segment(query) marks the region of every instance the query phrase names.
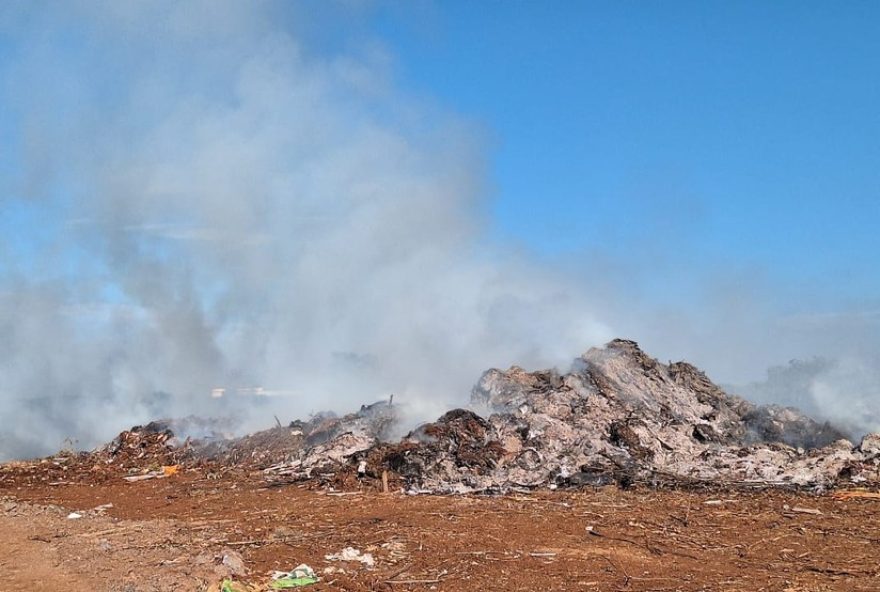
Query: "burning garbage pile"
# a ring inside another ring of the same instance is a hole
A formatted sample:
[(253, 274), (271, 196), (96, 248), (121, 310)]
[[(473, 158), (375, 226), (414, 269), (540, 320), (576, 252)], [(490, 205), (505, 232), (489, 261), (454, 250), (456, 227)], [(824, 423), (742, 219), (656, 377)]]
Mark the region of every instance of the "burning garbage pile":
[(593, 348), (576, 360), (570, 372), (564, 375), (552, 370), (528, 372), (520, 368), (486, 371), (473, 390), (469, 409), (454, 409), (432, 423), (420, 426), (398, 442), (389, 442), (384, 439), (395, 419), (392, 405), (380, 404), (343, 418), (334, 418), (322, 429), (312, 426), (303, 433), (302, 447), (265, 471), (269, 479), (317, 479), (335, 483), (351, 478), (368, 479), (390, 478), (412, 493), (498, 491), (519, 488), (573, 486), (642, 482), (657, 484), (707, 482), (810, 486), (828, 486), (877, 479), (880, 472), (880, 435), (869, 435), (855, 448), (839, 431), (788, 408), (755, 405), (724, 392), (695, 367), (684, 362), (663, 364), (645, 354), (634, 341), (614, 340), (603, 348)]
[(388, 440), (399, 427), (399, 419), (390, 401), (381, 401), (370, 405), (364, 405), (357, 412), (341, 416), (327, 412), (314, 415), (307, 420), (295, 420), (287, 426), (282, 425), (234, 439), (220, 440), (197, 446), (197, 456), (221, 466), (239, 466), (277, 471), (282, 465), (290, 469), (290, 463), (315, 466), (325, 461), (335, 466), (347, 460), (350, 456), (379, 442)]
[(63, 451), (51, 457), (29, 461), (9, 463), (1, 468), (13, 471), (27, 482), (41, 481), (58, 484), (81, 481), (100, 482), (121, 477), (133, 481), (165, 477), (176, 473), (181, 466), (195, 467), (206, 462), (198, 452), (214, 441), (228, 439), (231, 435), (228, 422), (191, 416), (179, 419), (155, 421), (123, 431), (108, 443), (90, 452)]
[(213, 443), (230, 439), (232, 434), (231, 421), (188, 416), (184, 418), (153, 421), (143, 426), (136, 426), (121, 433), (113, 440), (84, 457), (94, 462), (96, 467), (103, 465), (110, 465), (133, 472), (147, 468), (178, 466), (182, 464), (192, 464), (201, 458), (198, 452)]
[(398, 406), (383, 400), (344, 416), (324, 413), (235, 439), (229, 435), (231, 425), (195, 417), (154, 422), (125, 431), (110, 443), (90, 453), (68, 453), (30, 463), (16, 463), (16, 472), (30, 480), (66, 482), (85, 479), (104, 480), (122, 474), (126, 480), (161, 478), (182, 468), (203, 468), (215, 475), (234, 470), (259, 471), (274, 483), (305, 480), (341, 487), (399, 487), (411, 493), (500, 492), (518, 488), (595, 486), (613, 483), (748, 485), (811, 486), (829, 487), (880, 480), (880, 434), (867, 435), (856, 447), (828, 423), (820, 423), (791, 408), (759, 406), (723, 391), (698, 369), (685, 362), (663, 364), (644, 353), (634, 341), (614, 340), (602, 348), (593, 348), (575, 360), (568, 374), (547, 370), (529, 372), (517, 367), (487, 370), (473, 389), (468, 409), (454, 409), (399, 438), (403, 425)]

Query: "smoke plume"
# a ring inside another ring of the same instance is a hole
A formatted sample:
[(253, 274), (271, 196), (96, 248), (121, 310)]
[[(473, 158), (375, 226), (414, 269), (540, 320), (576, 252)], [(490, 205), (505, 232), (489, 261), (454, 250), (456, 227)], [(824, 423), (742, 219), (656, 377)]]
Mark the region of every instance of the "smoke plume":
[[(3, 201), (46, 235), (37, 240), (5, 239), (10, 271), (2, 277), (0, 412), (5, 419), (0, 458), (50, 451), (69, 436), (80, 446), (92, 445), (124, 427), (160, 415), (212, 412), (211, 389), (224, 388), (228, 397), (258, 389), (278, 395), (252, 419), (265, 427), (274, 412), (297, 417), (325, 408), (342, 409), (393, 393), (420, 414), (430, 414), (465, 396), (480, 371), (495, 364), (554, 365), (612, 334), (591, 315), (572, 281), (500, 250), (488, 241), (482, 141), (463, 121), (397, 92), (382, 51), (330, 57), (309, 53), (275, 5), (205, 3), (56, 4), (53, 11), (4, 9), (17, 57), (8, 66), (4, 99), (22, 123), (17, 132), (21, 171)], [(16, 37), (14, 21), (28, 21), (29, 37)]]
[[(300, 4), (209, 1), (187, 2), (5, 2), (0, 9), (0, 112), (0, 198), (7, 231), (0, 245), (0, 459), (48, 453), (66, 442), (86, 448), (137, 422), (188, 414), (235, 413), (245, 430), (325, 409), (343, 410), (393, 394), (418, 419), (463, 402), (481, 372), (491, 366), (564, 367), (579, 353), (618, 335), (639, 339), (651, 354), (694, 361), (722, 381), (746, 384), (763, 368), (792, 358), (853, 352), (852, 363), (832, 362), (809, 382), (816, 409), (859, 430), (871, 428), (856, 400), (870, 408), (875, 378), (861, 379), (876, 353), (877, 317), (856, 328), (831, 320), (834, 329), (786, 325), (776, 312), (728, 290), (705, 306), (661, 307), (651, 301), (647, 272), (604, 251), (553, 264), (492, 238), (485, 140), (480, 128), (428, 100), (411, 97), (395, 83), (393, 55), (376, 43), (340, 50), (316, 47)], [(663, 269), (663, 249), (651, 247), (653, 270)], [(779, 392), (755, 387), (754, 394), (785, 399)], [(348, 13), (361, 10), (359, 3), (342, 4)], [(829, 335), (850, 346), (834, 348)]]

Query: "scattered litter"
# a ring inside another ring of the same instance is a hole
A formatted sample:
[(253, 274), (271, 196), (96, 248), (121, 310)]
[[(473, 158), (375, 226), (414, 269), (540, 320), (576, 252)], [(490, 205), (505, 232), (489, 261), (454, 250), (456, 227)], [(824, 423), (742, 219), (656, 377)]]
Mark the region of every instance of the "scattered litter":
[[(219, 592), (257, 592), (256, 588), (250, 585), (230, 579), (224, 579), (219, 586)], [(212, 592), (218, 588), (213, 587), (208, 590)]]
[(128, 482), (136, 482), (148, 480), (156, 478), (161, 478), (165, 476), (162, 471), (153, 471), (140, 475), (136, 475), (123, 477), (124, 480)]
[(355, 561), (360, 562), (370, 567), (375, 566), (375, 561), (371, 553), (361, 553), (361, 551), (352, 547), (347, 547), (338, 553), (334, 554), (326, 555), (324, 559), (331, 561)]
[(72, 512), (68, 514), (67, 518), (73, 520), (82, 518), (82, 514), (76, 512)]
[(160, 470), (149, 471), (149, 472), (139, 475), (135, 475), (123, 477), (123, 479), (129, 482), (136, 482), (153, 479), (170, 477), (178, 473), (181, 465), (169, 465), (167, 466), (162, 466)]
[(235, 551), (227, 549), (222, 551), (221, 564), (227, 567), (229, 570), (230, 575), (240, 575), (245, 574), (247, 570), (243, 559), (241, 555)]
[(832, 498), (836, 500), (843, 501), (853, 499), (871, 499), (880, 500), (880, 492), (858, 491), (841, 491), (843, 492), (838, 492), (832, 495)]
[(712, 500), (708, 500), (703, 502), (704, 505), (719, 506), (730, 503), (735, 503), (737, 500), (730, 499), (726, 499), (722, 500), (718, 499), (714, 499)]
[(289, 572), (274, 572), (272, 576), (273, 580), (269, 585), (273, 590), (302, 587), (317, 583), (319, 579), (312, 568), (305, 564), (301, 564)]
[(819, 509), (800, 507), (796, 506), (791, 508), (789, 505), (785, 504), (783, 507), (784, 511), (789, 511), (794, 513), (798, 513), (814, 515), (821, 515), (824, 513)]

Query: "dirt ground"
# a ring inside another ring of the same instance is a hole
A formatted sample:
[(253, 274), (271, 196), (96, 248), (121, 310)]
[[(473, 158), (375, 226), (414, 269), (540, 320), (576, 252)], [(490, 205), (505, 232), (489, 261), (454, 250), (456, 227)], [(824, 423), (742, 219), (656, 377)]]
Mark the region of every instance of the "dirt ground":
[[(409, 496), (371, 491), (334, 493), (299, 484), (268, 488), (257, 477), (227, 476), (217, 480), (193, 471), (167, 478), (130, 483), (120, 479), (99, 484), (24, 483), (8, 479), (0, 480), (0, 591), (106, 591), (119, 592), (203, 590), (229, 572), (254, 581), (264, 580), (270, 570), (288, 570), (303, 562), (313, 567), (322, 578), (310, 590), (423, 590), (746, 591), (875, 591), (880, 589), (880, 571), (876, 551), (880, 542), (880, 501), (779, 492), (700, 492), (600, 489), (519, 494), (496, 497)], [(324, 557), (350, 546), (375, 556), (375, 566), (328, 560)], [(67, 518), (75, 510), (82, 518)]]

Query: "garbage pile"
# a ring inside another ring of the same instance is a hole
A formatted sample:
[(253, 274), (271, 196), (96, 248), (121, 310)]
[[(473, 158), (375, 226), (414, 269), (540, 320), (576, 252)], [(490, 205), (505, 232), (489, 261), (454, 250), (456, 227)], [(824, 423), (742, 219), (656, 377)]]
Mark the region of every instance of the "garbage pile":
[(232, 436), (231, 421), (226, 419), (206, 418), (195, 416), (188, 416), (177, 419), (165, 419), (153, 421), (143, 426), (135, 426), (119, 434), (110, 442), (82, 457), (92, 462), (126, 468), (135, 469), (159, 465), (178, 465), (197, 458), (197, 452), (217, 442), (227, 442)]
[[(323, 472), (331, 474), (349, 462), (357, 455), (381, 442), (387, 441), (398, 427), (399, 417), (390, 401), (381, 401), (368, 405), (363, 405), (358, 412), (339, 417), (332, 414), (320, 414), (307, 421), (294, 421), (289, 425), (298, 440), (288, 443), (293, 453), (275, 459), (275, 465), (265, 468), (267, 472), (280, 476), (309, 476)], [(233, 443), (231, 449), (237, 448), (241, 443)]]
[(194, 451), (198, 445), (191, 439), (181, 440), (172, 429), (176, 424), (186, 420), (163, 420), (132, 428), (122, 432), (110, 442), (90, 452), (63, 451), (51, 457), (29, 461), (21, 461), (0, 466), (11, 477), (12, 473), (23, 483), (46, 482), (50, 484), (61, 484), (75, 482), (101, 482), (121, 477), (127, 480), (139, 480), (169, 476), (176, 473), (182, 464), (192, 464), (195, 460)]
[(339, 483), (340, 477), (355, 475), (362, 480), (390, 478), (411, 493), (487, 492), (523, 488), (643, 483), (692, 483), (827, 486), (877, 479), (880, 474), (880, 435), (869, 435), (856, 447), (832, 426), (814, 421), (794, 409), (755, 405), (723, 391), (699, 370), (686, 362), (663, 364), (645, 354), (634, 341), (614, 340), (602, 348), (592, 348), (577, 359), (567, 375), (549, 369), (530, 373), (518, 367), (485, 372), (473, 390), (469, 408), (449, 411), (435, 422), (418, 427), (396, 443), (384, 441), (396, 417), (391, 404), (379, 404), (342, 418), (332, 418), (322, 429), (307, 425), (302, 447), (283, 462), (266, 468), (268, 479), (316, 479)]
[(172, 428), (171, 421), (155, 421), (143, 426), (137, 426), (122, 432), (110, 442), (92, 453), (91, 459), (96, 462), (115, 465), (125, 468), (138, 468), (146, 464), (174, 465), (186, 460), (191, 454), (190, 442), (179, 440)]
[(282, 459), (290, 457), (300, 451), (304, 444), (303, 431), (300, 426), (303, 422), (292, 422), (290, 426), (278, 426), (236, 438), (207, 443), (197, 447), (196, 454), (201, 458), (212, 461), (219, 467), (237, 467), (263, 469), (277, 463)]
[(341, 416), (328, 412), (318, 413), (305, 420), (295, 420), (285, 426), (280, 424), (275, 427), (235, 438), (203, 440), (187, 440), (193, 458), (212, 465), (216, 472), (221, 473), (232, 468), (264, 470), (283, 472), (282, 467), (289, 473), (302, 462), (299, 458), (310, 452), (307, 462), (311, 467), (324, 460), (329, 465), (336, 467), (354, 452), (370, 447), (376, 442), (388, 440), (399, 428), (399, 418), (390, 401), (380, 401), (370, 405), (363, 405), (357, 412)]
[(468, 408), (451, 410), (433, 422), (419, 426), (400, 439), (402, 416), (390, 400), (363, 406), (357, 412), (342, 416), (324, 413), (239, 438), (229, 437), (229, 426), (222, 421), (192, 417), (154, 422), (124, 431), (110, 443), (90, 453), (61, 453), (51, 458), (5, 466), (0, 481), (18, 475), (24, 482), (47, 481), (52, 483), (123, 478), (131, 481), (172, 476), (181, 467), (191, 471), (201, 466), (212, 475), (241, 469), (260, 471), (274, 483), (306, 480), (338, 487), (398, 487), (412, 493), (502, 492), (517, 488), (574, 487), (642, 483), (658, 486), (666, 484), (832, 487), (851, 483), (880, 482), (880, 434), (867, 435), (856, 447), (831, 425), (820, 423), (791, 408), (755, 405), (718, 387), (704, 373), (686, 362), (663, 364), (644, 353), (634, 341), (616, 340), (576, 358), (567, 374), (552, 369), (530, 372), (518, 367), (485, 371), (472, 391)]

